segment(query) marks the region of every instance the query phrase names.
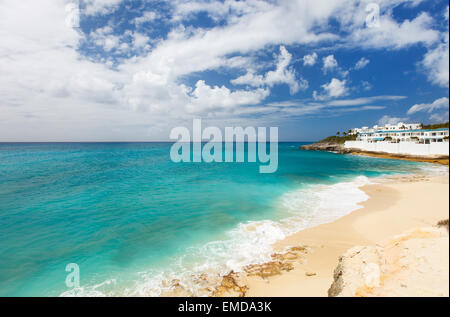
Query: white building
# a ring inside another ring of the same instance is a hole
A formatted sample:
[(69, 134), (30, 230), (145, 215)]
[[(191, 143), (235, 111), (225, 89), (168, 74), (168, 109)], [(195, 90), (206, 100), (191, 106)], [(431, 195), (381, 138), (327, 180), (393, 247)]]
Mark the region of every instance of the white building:
[(428, 144), (436, 142), (448, 142), (449, 132), (449, 128), (431, 129), (421, 129), (421, 124), (406, 124), (400, 123), (397, 125), (387, 125), (383, 127), (375, 127), (371, 129), (359, 129), (362, 131), (358, 133), (357, 141), (363, 141), (371, 143), (382, 141), (388, 141), (393, 143), (406, 142), (412, 142), (424, 144)]
[(356, 128), (352, 130), (350, 134), (355, 135), (353, 134), (370, 133), (374, 133), (378, 131), (386, 131), (407, 130), (417, 130), (422, 128), (422, 125), (419, 123), (408, 123), (399, 122), (399, 123), (394, 125), (388, 124), (381, 126), (375, 125), (371, 128), (367, 127)]
[(357, 134), (356, 141), (346, 141), (344, 145), (347, 148), (355, 148), (366, 151), (383, 152), (397, 154), (404, 154), (424, 156), (442, 155), (449, 156), (449, 128), (427, 129), (422, 129), (422, 124), (410, 124), (400, 123), (395, 125), (375, 126), (373, 128), (363, 127), (352, 130), (352, 134)]

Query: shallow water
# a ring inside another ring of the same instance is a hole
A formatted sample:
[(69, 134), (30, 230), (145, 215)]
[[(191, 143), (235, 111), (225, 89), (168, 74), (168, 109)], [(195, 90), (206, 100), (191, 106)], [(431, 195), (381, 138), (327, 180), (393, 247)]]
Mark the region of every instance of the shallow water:
[[(168, 278), (181, 278), (196, 272), (237, 270), (248, 263), (264, 261), (270, 253), (272, 243), (297, 230), (338, 218), (356, 208), (357, 203), (367, 198), (359, 188), (373, 177), (389, 174), (417, 172), (427, 166), (421, 163), (298, 150), (301, 143), (280, 143), (279, 148), (279, 168), (275, 174), (260, 174), (258, 163), (172, 163), (169, 156), (171, 143), (61, 143), (57, 144), (0, 144), (0, 296), (117, 295), (159, 295), (161, 280)], [(71, 290), (65, 285), (66, 273), (65, 268), (68, 263), (79, 264), (81, 274), (81, 289)]]

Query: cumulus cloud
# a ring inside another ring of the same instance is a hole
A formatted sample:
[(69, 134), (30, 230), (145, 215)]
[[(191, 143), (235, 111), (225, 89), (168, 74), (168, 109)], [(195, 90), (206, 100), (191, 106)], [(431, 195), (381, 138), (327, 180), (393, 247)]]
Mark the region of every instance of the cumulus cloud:
[(323, 65), (322, 69), (324, 74), (331, 73), (329, 72), (334, 72), (339, 74), (343, 77), (345, 77), (349, 75), (349, 71), (343, 69), (339, 66), (337, 61), (334, 56), (335, 55), (329, 55), (323, 58)]
[(342, 81), (336, 78), (333, 78), (330, 82), (330, 83), (322, 85), (321, 87), (323, 88), (324, 92), (323, 94), (319, 94), (315, 90), (313, 94), (314, 99), (319, 100), (324, 100), (332, 98), (336, 98), (348, 95), (348, 89), (346, 86), (346, 80), (342, 80)]
[(158, 16), (159, 15), (155, 12), (151, 11), (147, 11), (141, 16), (134, 19), (134, 24), (136, 24), (138, 26), (145, 23), (155, 20)]
[(370, 60), (364, 57), (363, 57), (356, 63), (354, 68), (357, 70), (359, 70), (365, 68), (370, 62)]
[(119, 36), (112, 34), (113, 33), (113, 29), (109, 26), (104, 26), (106, 27), (99, 28), (94, 31), (91, 32), (90, 35), (91, 40), (97, 45), (102, 47), (105, 51), (109, 52), (114, 49), (118, 48), (121, 42), (121, 40)]
[(322, 85), (322, 88), (326, 91), (328, 96), (334, 98), (343, 96), (348, 94), (348, 90), (346, 86), (346, 80), (342, 80), (342, 81), (335, 78), (333, 78), (329, 84)]
[(335, 55), (329, 55), (323, 58), (323, 69), (324, 73), (326, 73), (330, 71), (338, 68), (338, 63), (334, 56)]
[(255, 87), (267, 86), (272, 87), (277, 84), (287, 84), (290, 88), (290, 93), (294, 94), (300, 90), (308, 88), (308, 82), (304, 79), (300, 78), (298, 81), (296, 78), (296, 74), (294, 69), (289, 67), (292, 59), (292, 55), (287, 50), (284, 46), (281, 46), (279, 55), (277, 57), (276, 69), (272, 71), (268, 71), (264, 76), (255, 74), (251, 72), (232, 80), (231, 83), (235, 85), (249, 85)]
[(149, 41), (149, 39), (147, 35), (137, 32), (136, 32), (132, 34), (133, 40), (133, 46), (138, 49), (146, 47)]
[(259, 88), (253, 91), (239, 90), (233, 92), (225, 86), (220, 87), (216, 86), (212, 87), (208, 85), (202, 79), (196, 83), (195, 90), (191, 93), (193, 97), (189, 106), (189, 110), (193, 112), (201, 112), (207, 108), (213, 109), (220, 108), (231, 108), (243, 105), (254, 105), (259, 103), (269, 95), (269, 90)]
[(307, 55), (306, 54), (303, 58), (303, 62), (304, 66), (314, 66), (316, 64), (318, 56), (317, 53), (314, 52), (314, 53)]
[(84, 11), (83, 13), (87, 15), (92, 15), (107, 14), (112, 12), (118, 8), (120, 4), (123, 0), (84, 0), (83, 2), (85, 5)]
[(427, 52), (422, 63), (427, 73), (428, 79), (434, 84), (438, 85), (442, 87), (448, 87), (449, 83), (449, 51), (448, 40), (447, 43), (438, 45), (436, 48), (431, 50)]
[[(250, 105), (255, 108), (269, 96), (271, 87), (281, 84), (288, 85), (292, 94), (308, 86), (307, 81), (296, 74), (291, 66), (293, 56), (287, 50), (291, 45), (313, 47), (322, 43), (333, 44), (338, 42), (353, 48), (391, 48), (398, 49), (416, 44), (433, 45), (440, 37), (427, 13), (409, 20), (398, 22), (391, 15), (392, 10), (387, 10), (381, 20), (381, 30), (367, 30), (363, 28), (366, 14), (364, 2), (354, 0), (244, 1), (175, 1), (168, 3), (174, 18), (165, 25), (169, 31), (156, 43), (151, 42), (143, 27), (125, 31), (116, 27), (115, 20), (111, 22), (100, 16), (112, 13), (123, 3), (119, 0), (87, 0), (82, 2), (82, 18), (96, 19), (99, 29), (85, 34), (82, 29), (73, 29), (66, 24), (65, 0), (2, 0), (0, 4), (0, 96), (2, 111), (0, 134), (1, 140), (127, 140), (167, 139), (167, 129), (181, 121), (190, 119), (192, 113), (208, 116), (218, 115), (217, 109), (232, 116)], [(200, 76), (207, 71), (235, 72), (242, 69), (247, 73), (240, 81), (254, 89), (234, 89), (200, 78), (194, 87), (189, 86), (186, 79), (193, 75)], [(275, 68), (260, 75), (251, 57), (266, 53), (275, 46), (281, 46)], [(317, 98), (338, 98), (348, 94), (347, 81), (334, 78), (331, 82), (322, 86), (324, 92)], [(182, 25), (184, 21), (201, 11), (221, 22), (206, 28)], [(81, 44), (100, 47), (107, 53), (95, 58), (85, 52)], [(390, 8), (406, 1), (380, 0), (380, 6)], [(156, 17), (149, 13), (135, 20), (137, 26)], [(429, 57), (424, 67), (437, 64), (435, 58)], [(339, 30), (329, 26), (330, 19), (336, 20)], [(115, 52), (122, 53), (120, 57), (114, 57)], [(295, 110), (299, 114), (307, 110)], [(151, 126), (152, 136), (147, 130)]]
[(352, 31), (349, 39), (350, 43), (366, 48), (384, 48), (401, 49), (419, 43), (430, 45), (436, 42), (439, 37), (439, 32), (432, 29), (433, 19), (428, 13), (423, 12), (413, 19), (411, 20), (406, 20), (400, 23), (395, 20), (389, 13), (380, 16), (378, 27), (362, 28), (357, 29), (353, 24), (350, 28)]

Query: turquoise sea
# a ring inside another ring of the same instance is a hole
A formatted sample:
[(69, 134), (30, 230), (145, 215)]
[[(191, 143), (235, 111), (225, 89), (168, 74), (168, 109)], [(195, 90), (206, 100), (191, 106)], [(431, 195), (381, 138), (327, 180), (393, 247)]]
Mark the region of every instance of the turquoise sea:
[[(260, 174), (257, 163), (172, 163), (169, 156), (171, 143), (35, 143), (31, 144), (0, 144), (0, 296), (80, 296), (158, 295), (165, 279), (177, 278), (188, 286), (190, 277), (203, 272), (225, 272), (231, 269), (238, 270), (244, 265), (267, 259), (273, 242), (303, 228), (336, 219), (357, 208), (357, 203), (367, 199), (360, 186), (381, 175), (416, 172), (422, 170), (426, 164), (299, 150), (300, 143), (279, 143), (279, 170), (272, 174)], [(70, 263), (77, 263), (80, 269), (80, 288), (71, 289), (66, 286), (66, 266)], [(189, 285), (194, 292), (196, 285)]]

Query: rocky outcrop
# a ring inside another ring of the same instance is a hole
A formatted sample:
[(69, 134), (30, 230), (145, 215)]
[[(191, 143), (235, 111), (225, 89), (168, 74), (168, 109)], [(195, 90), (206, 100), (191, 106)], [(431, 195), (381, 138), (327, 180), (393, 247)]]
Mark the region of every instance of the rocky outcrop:
[(425, 162), (438, 164), (445, 165), (449, 165), (449, 157), (440, 155), (428, 156), (422, 156), (403, 154), (395, 154), (383, 152), (379, 152), (367, 151), (355, 148), (345, 148), (343, 143), (325, 142), (317, 142), (317, 143), (300, 146), (300, 148), (305, 150), (322, 151), (333, 152), (341, 154), (350, 154), (366, 156), (381, 158), (396, 159), (412, 161)]
[(213, 293), (213, 296), (218, 297), (245, 297), (248, 290), (249, 289), (247, 285), (248, 281), (247, 278), (250, 277), (257, 276), (265, 280), (273, 276), (279, 275), (285, 272), (291, 271), (296, 263), (301, 263), (304, 257), (308, 252), (308, 248), (303, 246), (290, 247), (285, 253), (276, 253), (272, 254), (272, 261), (260, 264), (254, 264), (244, 267), (244, 272), (238, 273), (232, 272), (222, 277), (222, 280), (220, 284)]
[(397, 236), (391, 241), (381, 246), (357, 246), (347, 251), (344, 255), (340, 257), (339, 262), (334, 272), (334, 281), (328, 291), (329, 296), (351, 297), (358, 296), (449, 296), (449, 238), (447, 228), (435, 227), (412, 230), (404, 234)]
[(310, 144), (301, 146), (300, 148), (305, 150), (324, 151), (340, 153), (344, 154), (346, 153), (350, 153), (353, 151), (344, 147), (344, 144), (340, 143), (322, 142), (317, 142), (319, 143)]

